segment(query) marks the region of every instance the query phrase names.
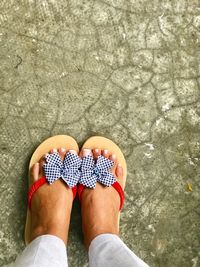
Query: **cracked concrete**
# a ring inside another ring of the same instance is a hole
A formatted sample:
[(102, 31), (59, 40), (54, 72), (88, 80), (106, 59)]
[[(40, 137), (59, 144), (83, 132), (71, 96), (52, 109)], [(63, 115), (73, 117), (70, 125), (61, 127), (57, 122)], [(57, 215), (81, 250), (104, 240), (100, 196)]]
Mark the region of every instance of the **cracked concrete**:
[[(49, 136), (57, 134), (70, 134), (81, 144), (89, 136), (97, 134), (107, 136), (119, 144), (127, 157), (128, 167), (128, 175), (126, 191), (126, 204), (121, 217), (121, 237), (131, 248), (151, 266), (156, 267), (195, 267), (199, 266), (200, 228), (199, 190), (200, 186), (200, 63), (200, 4), (198, 0), (140, 0), (98, 0), (84, 1), (26, 0), (22, 1), (10, 0), (1, 0), (0, 5), (0, 78), (0, 198), (1, 207), (0, 216), (0, 266), (9, 267), (24, 247), (23, 235), (26, 212), (27, 178), (27, 166), (32, 153), (39, 143)], [(69, 250), (69, 266), (88, 266), (86, 252), (83, 248), (78, 203), (75, 202), (71, 226)]]

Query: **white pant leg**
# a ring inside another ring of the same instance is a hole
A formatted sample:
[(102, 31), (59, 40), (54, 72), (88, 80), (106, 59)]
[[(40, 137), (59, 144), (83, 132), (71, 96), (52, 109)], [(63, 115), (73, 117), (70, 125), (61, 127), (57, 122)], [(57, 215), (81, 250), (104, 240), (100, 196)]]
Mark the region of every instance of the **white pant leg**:
[(55, 236), (51, 235), (42, 235), (33, 240), (25, 249), (22, 254), (18, 257), (14, 265), (14, 267), (67, 267), (68, 265), (67, 260), (67, 256), (66, 247), (63, 241), (59, 238)]
[(103, 267), (101, 266), (108, 267), (148, 267), (148, 265), (144, 262), (131, 251), (123, 242), (117, 235), (109, 234), (102, 234), (98, 236), (91, 242), (89, 249), (89, 263), (90, 267)]

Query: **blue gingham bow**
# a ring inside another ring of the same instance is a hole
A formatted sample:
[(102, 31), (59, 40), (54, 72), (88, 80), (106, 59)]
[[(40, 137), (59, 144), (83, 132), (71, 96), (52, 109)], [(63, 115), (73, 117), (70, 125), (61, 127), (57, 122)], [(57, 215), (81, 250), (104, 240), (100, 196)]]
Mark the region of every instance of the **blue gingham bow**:
[(98, 182), (106, 186), (111, 186), (116, 180), (115, 176), (110, 172), (110, 170), (114, 164), (114, 162), (102, 156), (99, 156), (96, 162), (94, 160), (92, 156), (88, 155), (82, 159), (81, 170), (81, 177), (79, 181), (79, 183), (84, 185), (87, 187), (91, 188), (95, 188), (97, 182)]
[(78, 181), (80, 178), (80, 171), (79, 169), (81, 165), (81, 159), (76, 154), (69, 152), (67, 154), (64, 160), (62, 161), (58, 153), (56, 152), (52, 154), (48, 154), (46, 157), (46, 163), (44, 166), (44, 170), (46, 178), (49, 184), (51, 184), (58, 179), (61, 178), (65, 181), (70, 188), (75, 187), (73, 186), (77, 185)]

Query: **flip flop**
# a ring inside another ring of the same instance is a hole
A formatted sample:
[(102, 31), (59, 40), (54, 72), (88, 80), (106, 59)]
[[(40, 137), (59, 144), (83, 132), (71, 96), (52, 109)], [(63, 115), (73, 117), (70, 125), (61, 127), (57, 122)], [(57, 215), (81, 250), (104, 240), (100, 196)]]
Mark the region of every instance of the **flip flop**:
[[(65, 135), (56, 135), (58, 136), (51, 137), (44, 141), (44, 142), (40, 144), (33, 154), (30, 161), (29, 168), (29, 174), (30, 176), (30, 171), (34, 164), (38, 162), (42, 157), (44, 155), (54, 148), (56, 149), (60, 148), (64, 148), (67, 150), (73, 150), (77, 151), (77, 155), (79, 152), (79, 148), (77, 143), (72, 137)], [(48, 182), (50, 185), (53, 181), (52, 178), (55, 174), (55, 172), (51, 173), (53, 165), (49, 165), (49, 168), (47, 168), (48, 174), (51, 176), (47, 178), (44, 176), (42, 177), (37, 181), (29, 188), (28, 197), (28, 206), (26, 222), (25, 231), (25, 241), (26, 245), (31, 242), (30, 241), (31, 221), (30, 211), (31, 207), (31, 201), (34, 194), (41, 186)], [(50, 154), (47, 157), (50, 163), (51, 158), (51, 156), (53, 157), (53, 161), (51, 163), (54, 164), (55, 160), (59, 160), (60, 158), (57, 152), (52, 154)], [(69, 164), (72, 164), (74, 159), (78, 161), (79, 157), (77, 159), (75, 154), (68, 152), (65, 158), (69, 155), (70, 159), (68, 160)], [(77, 186), (72, 187), (73, 197), (75, 198), (77, 191)], [(59, 177), (54, 177), (56, 181)], [(48, 167), (48, 160), (46, 166)]]
[[(122, 152), (118, 146), (112, 141), (111, 140), (104, 137), (99, 136), (95, 136), (90, 138), (83, 144), (82, 149), (89, 149), (94, 150), (92, 149), (98, 148), (102, 150), (109, 150), (113, 155), (114, 153), (117, 157), (118, 163), (122, 166), (123, 170), (123, 174), (122, 187), (116, 180), (111, 182), (112, 184), (107, 183), (107, 181), (111, 178), (107, 179), (104, 179), (104, 185), (111, 186), (109, 185), (113, 186), (118, 193), (120, 197), (120, 203), (119, 212), (122, 208), (124, 203), (125, 198), (124, 195), (124, 190), (126, 182), (127, 172), (127, 166), (126, 161)], [(78, 186), (78, 197), (81, 203), (81, 198), (83, 190), (87, 187), (94, 188), (94, 183), (93, 183), (95, 179), (90, 180), (89, 173), (89, 172), (86, 167), (84, 171), (86, 171), (85, 175), (85, 179), (80, 179)], [(111, 160), (107, 159), (100, 155), (101, 159), (97, 158), (104, 163), (100, 166), (104, 166), (103, 167), (108, 163), (107, 168), (108, 166), (107, 170), (111, 168), (109, 164), (110, 164)], [(90, 176), (93, 175), (99, 175), (99, 171), (96, 167), (90, 174)], [(92, 161), (92, 156), (88, 156), (84, 158), (87, 160), (85, 162), (87, 167), (88, 161)], [(118, 223), (120, 219), (120, 212), (119, 213), (119, 216)], [(83, 157), (82, 164), (84, 164), (84, 159)], [(103, 161), (107, 160), (107, 163)], [(86, 181), (86, 178), (88, 182), (84, 182)], [(82, 168), (84, 168), (83, 165)], [(97, 166), (98, 162), (96, 165)], [(96, 180), (95, 183), (96, 185)]]

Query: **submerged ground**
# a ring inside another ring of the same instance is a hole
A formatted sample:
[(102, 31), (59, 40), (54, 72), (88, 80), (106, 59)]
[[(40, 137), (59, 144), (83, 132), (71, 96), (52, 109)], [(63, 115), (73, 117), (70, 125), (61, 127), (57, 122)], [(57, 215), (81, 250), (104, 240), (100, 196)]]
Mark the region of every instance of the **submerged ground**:
[[(200, 227), (199, 191), (200, 185), (200, 49), (200, 6), (198, 0), (101, 0), (69, 0), (22, 0), (1, 0), (0, 5), (0, 203), (0, 266), (11, 266), (17, 256), (24, 248), (23, 235), (26, 212), (27, 178), (27, 168), (30, 157), (35, 148), (47, 137), (58, 134), (68, 134), (76, 138), (80, 145), (91, 135), (102, 135), (112, 139), (120, 145), (127, 159), (128, 167), (128, 174), (126, 192), (126, 204), (121, 216), (121, 236), (131, 249), (153, 267), (199, 267)], [(86, 253), (82, 244), (82, 240), (78, 202), (74, 206), (68, 253), (71, 267), (88, 266)]]

